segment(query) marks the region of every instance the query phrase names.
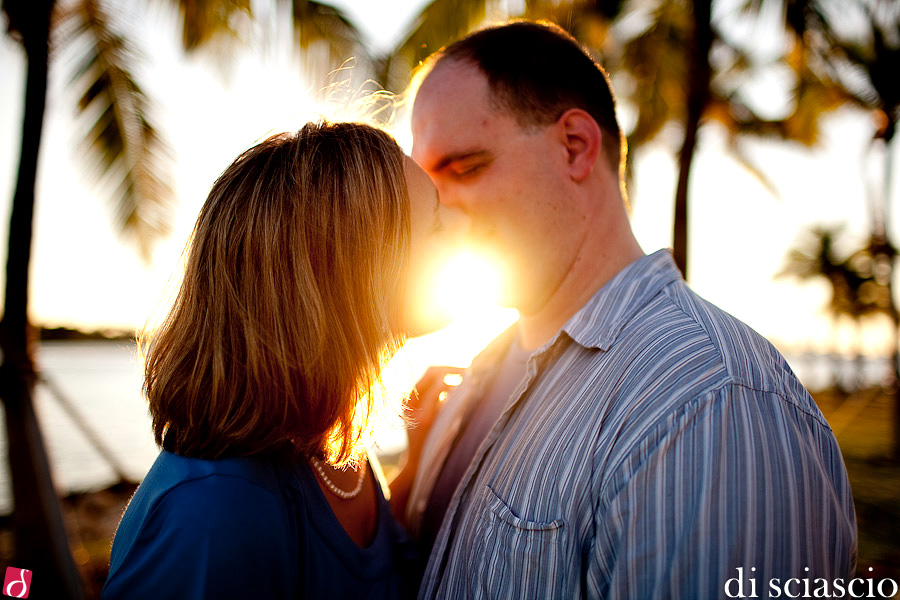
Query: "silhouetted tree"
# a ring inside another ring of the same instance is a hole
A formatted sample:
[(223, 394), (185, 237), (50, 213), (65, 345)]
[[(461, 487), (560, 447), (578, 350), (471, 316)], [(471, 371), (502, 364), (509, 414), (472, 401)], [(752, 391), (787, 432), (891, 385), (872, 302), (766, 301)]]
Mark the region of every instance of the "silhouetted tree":
[[(883, 155), (883, 179), (881, 187), (868, 191), (871, 217), (870, 239), (863, 252), (870, 257), (873, 276), (886, 291), (884, 312), (891, 318), (893, 325), (893, 343), (892, 360), (894, 383), (890, 386), (894, 394), (894, 456), (900, 460), (900, 394), (897, 389), (900, 378), (900, 319), (893, 290), (897, 249), (890, 237), (887, 226), (891, 209), (889, 202), (892, 188), (894, 139), (900, 112), (900, 0), (784, 0), (785, 28), (804, 44), (811, 57), (810, 66), (842, 88), (846, 102), (871, 113), (875, 124), (872, 150)], [(855, 29), (852, 23), (861, 23)]]
[[(812, 145), (817, 139), (820, 116), (846, 100), (842, 89), (812, 72), (804, 60), (808, 57), (799, 44), (784, 57), (794, 76), (794, 103), (786, 116), (777, 120), (762, 119), (742, 97), (740, 88), (756, 70), (752, 48), (741, 48), (712, 25), (712, 0), (638, 0), (634, 2), (571, 0), (567, 1), (533, 0), (525, 1), (522, 13), (508, 16), (550, 20), (560, 25), (593, 51), (612, 75), (628, 81), (617, 90), (622, 101), (637, 111), (637, 122), (628, 137), (633, 152), (656, 138), (668, 123), (681, 125), (682, 136), (678, 156), (679, 174), (676, 188), (673, 239), (674, 256), (683, 273), (688, 273), (689, 182), (701, 124), (712, 120), (724, 126), (736, 158), (764, 180), (764, 175), (747, 160), (736, 140), (741, 136), (776, 137)], [(487, 0), (436, 0), (425, 7), (402, 42), (381, 64), (380, 79), (390, 89), (400, 89), (407, 84), (411, 71), (426, 56), (482, 23), (487, 15), (498, 12), (500, 3)], [(647, 25), (636, 32), (631, 28), (615, 28), (616, 20), (641, 14)], [(718, 57), (714, 64), (711, 60), (713, 53)]]
[[(81, 113), (91, 118), (85, 156), (95, 167), (96, 175), (114, 184), (115, 224), (128, 237), (135, 240), (142, 255), (148, 257), (152, 241), (167, 230), (171, 194), (164, 182), (160, 161), (164, 147), (148, 113), (149, 101), (131, 72), (135, 57), (125, 39), (115, 31), (106, 3), (96, 0), (79, 0), (57, 7), (55, 0), (3, 0), (2, 9), (8, 21), (8, 33), (24, 47), (27, 66), (21, 153), (10, 219), (3, 318), (0, 322), (0, 398), (4, 404), (14, 505), (14, 540), (17, 565), (37, 572), (41, 597), (82, 598), (85, 593), (70, 554), (41, 431), (34, 410), (33, 395), (36, 373), (33, 349), (34, 334), (28, 317), (28, 280), (39, 151), (44, 118), (51, 39), (81, 52), (72, 81)], [(297, 45), (304, 50), (316, 44), (325, 44), (329, 65), (348, 50), (362, 48), (357, 30), (338, 10), (319, 2), (295, 0), (290, 5)], [(231, 25), (240, 14), (251, 17), (250, 0), (170, 0), (181, 10), (184, 48), (189, 51), (236, 34)]]
[(591, 49), (605, 56), (604, 45), (615, 42), (609, 30), (611, 24), (621, 13), (625, 4), (624, 0), (525, 0), (519, 13), (508, 13), (508, 2), (498, 0), (434, 0), (424, 6), (418, 15), (410, 24), (397, 46), (376, 61), (376, 77), (387, 89), (399, 92), (407, 86), (414, 71), (421, 61), (442, 47), (462, 37), (477, 27), (484, 24), (493, 18), (525, 18), (533, 20), (546, 20), (557, 24)]
[(422, 60), (445, 45), (463, 36), (484, 21), (489, 7), (497, 3), (490, 0), (434, 0), (424, 6), (420, 13), (410, 24), (398, 45), (385, 55), (379, 58), (376, 64), (376, 77), (385, 88), (397, 92), (402, 91), (408, 84), (413, 71)]
[(13, 483), (15, 510), (13, 518), (18, 566), (40, 573), (42, 577), (40, 586), (48, 597), (83, 598), (79, 575), (70, 554), (39, 426), (36, 419), (32, 400), (35, 375), (31, 343), (32, 333), (28, 319), (28, 267), (30, 258), (35, 186), (47, 88), (51, 18), (54, 6), (53, 0), (14, 1), (4, 0), (3, 10), (8, 20), (8, 32), (24, 47), (27, 63), (27, 74), (20, 160), (10, 222), (7, 262), (4, 313), (0, 326), (0, 346), (3, 356), (0, 366), (0, 397), (4, 403), (10, 467)]
[[(818, 226), (805, 233), (802, 241), (789, 250), (784, 267), (778, 276), (790, 276), (801, 280), (824, 279), (828, 282), (831, 293), (828, 306), (830, 314), (835, 321), (841, 317), (848, 317), (856, 324), (858, 337), (857, 352), (857, 384), (863, 384), (862, 368), (863, 356), (861, 338), (861, 327), (864, 317), (875, 314), (883, 314), (894, 320), (890, 288), (879, 272), (877, 254), (885, 250), (877, 247), (878, 241), (871, 238), (858, 250), (841, 253), (835, 248), (840, 245), (847, 245), (847, 236), (842, 227), (824, 227)], [(841, 377), (836, 372), (834, 382), (838, 388), (843, 389)]]

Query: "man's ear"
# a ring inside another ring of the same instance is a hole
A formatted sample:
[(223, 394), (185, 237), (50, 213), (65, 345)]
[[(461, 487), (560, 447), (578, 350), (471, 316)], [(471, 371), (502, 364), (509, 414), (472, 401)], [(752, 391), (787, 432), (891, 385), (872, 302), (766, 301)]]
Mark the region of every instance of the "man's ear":
[(569, 175), (577, 182), (585, 180), (590, 174), (601, 151), (602, 133), (598, 125), (591, 115), (582, 109), (572, 108), (563, 113), (556, 122), (557, 132), (565, 149)]

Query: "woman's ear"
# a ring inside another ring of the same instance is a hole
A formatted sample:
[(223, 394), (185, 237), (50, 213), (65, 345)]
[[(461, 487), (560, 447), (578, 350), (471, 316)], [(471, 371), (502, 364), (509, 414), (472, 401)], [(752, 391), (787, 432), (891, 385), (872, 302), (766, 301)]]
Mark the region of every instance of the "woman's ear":
[(568, 110), (561, 115), (556, 123), (558, 135), (565, 148), (569, 175), (574, 181), (581, 182), (589, 176), (601, 151), (602, 132), (593, 117), (582, 109), (574, 108)]

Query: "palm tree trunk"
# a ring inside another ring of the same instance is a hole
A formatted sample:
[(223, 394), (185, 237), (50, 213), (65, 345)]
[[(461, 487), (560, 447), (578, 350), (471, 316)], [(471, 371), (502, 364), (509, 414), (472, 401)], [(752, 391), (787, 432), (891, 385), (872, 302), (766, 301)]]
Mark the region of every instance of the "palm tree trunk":
[(17, 23), (24, 43), (28, 63), (20, 163), (10, 222), (4, 312), (0, 328), (0, 344), (3, 354), (0, 370), (0, 393), (4, 406), (14, 500), (15, 566), (34, 571), (32, 585), (35, 592), (31, 597), (80, 599), (84, 597), (83, 585), (70, 553), (57, 495), (54, 487), (39, 425), (34, 411), (33, 396), (35, 373), (27, 312), (28, 300), (28, 279), (38, 157), (46, 101), (50, 16), (54, 2), (18, 3)]
[[(894, 297), (894, 288), (893, 281), (896, 257), (892, 251), (887, 262), (888, 266), (887, 282), (889, 301), (889, 308), (893, 323), (892, 368), (893, 380), (890, 388), (893, 395), (893, 458), (900, 460), (900, 318)], [(885, 156), (885, 162), (882, 217), (884, 226), (885, 245), (893, 251), (893, 246), (888, 239), (887, 225), (890, 214), (890, 194), (892, 186), (893, 164), (893, 139), (896, 128), (893, 121), (884, 136)]]
[(897, 260), (896, 249), (889, 237), (888, 226), (890, 215), (890, 194), (892, 186), (893, 164), (892, 143), (896, 126), (891, 121), (881, 137), (884, 144), (884, 173), (881, 193), (871, 195), (876, 199), (872, 202), (874, 254), (876, 261), (884, 265), (886, 273), (884, 276), (888, 293), (888, 315), (892, 323), (892, 340), (890, 381), (886, 386), (886, 391), (893, 401), (892, 429), (893, 441), (891, 452), (893, 458), (900, 460), (900, 315), (894, 295), (894, 283), (895, 261)]
[(887, 283), (888, 297), (888, 311), (892, 324), (892, 341), (890, 381), (886, 386), (886, 392), (893, 401), (893, 432), (893, 442), (891, 450), (891, 454), (894, 459), (900, 460), (900, 314), (894, 296), (894, 287), (893, 282), (895, 257), (892, 251), (892, 247), (889, 242), (885, 241), (885, 246), (888, 250), (887, 258), (884, 262), (888, 267)]
[(686, 279), (688, 275), (688, 225), (689, 221), (688, 200), (688, 186), (691, 168), (695, 152), (700, 121), (709, 98), (711, 70), (709, 56), (713, 38), (711, 23), (711, 0), (694, 0), (693, 7), (694, 32), (690, 54), (691, 58), (684, 141), (679, 154), (679, 175), (676, 191), (673, 242), (673, 254), (675, 262)]
[[(890, 310), (892, 314), (893, 328), (892, 376), (892, 382), (888, 389), (893, 397), (893, 443), (892, 452), (893, 458), (900, 460), (900, 315), (892, 298)], [(890, 293), (893, 294), (893, 286), (889, 285)]]

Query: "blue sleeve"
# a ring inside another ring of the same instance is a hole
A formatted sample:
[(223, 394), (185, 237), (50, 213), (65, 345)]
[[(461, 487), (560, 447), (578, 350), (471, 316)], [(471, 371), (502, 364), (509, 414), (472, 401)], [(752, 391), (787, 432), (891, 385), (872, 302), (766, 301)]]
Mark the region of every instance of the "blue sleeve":
[(283, 501), (271, 491), (239, 477), (213, 475), (179, 484), (161, 497), (142, 519), (128, 521), (129, 526), (140, 527), (132, 543), (106, 583), (103, 592), (103, 600), (177, 598), (186, 600), (246, 598), (250, 597), (279, 599), (293, 597), (297, 586), (296, 528), (291, 511), (286, 510)]

